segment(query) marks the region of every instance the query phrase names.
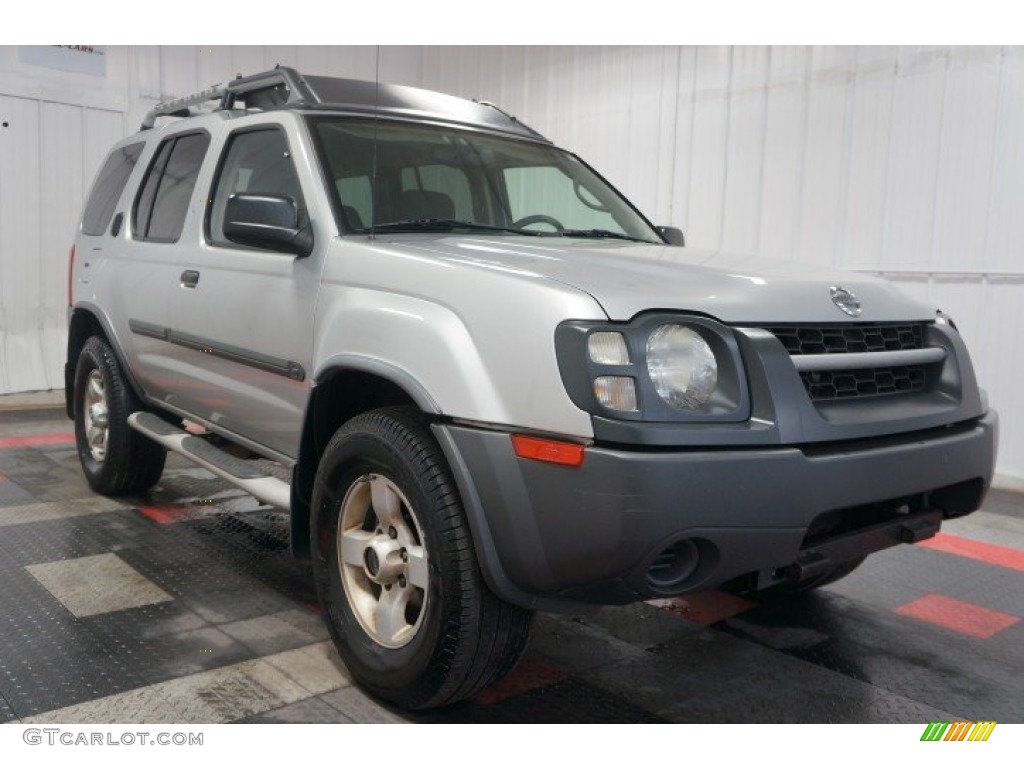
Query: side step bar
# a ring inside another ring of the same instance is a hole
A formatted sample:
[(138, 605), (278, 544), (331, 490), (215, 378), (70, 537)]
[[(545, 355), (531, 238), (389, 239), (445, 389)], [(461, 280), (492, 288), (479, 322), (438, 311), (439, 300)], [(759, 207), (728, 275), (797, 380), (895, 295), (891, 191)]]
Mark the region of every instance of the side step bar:
[(243, 460), (234, 457), (199, 437), (188, 433), (168, 423), (154, 414), (146, 412), (135, 412), (128, 417), (128, 423), (134, 429), (168, 449), (182, 455), (190, 460), (245, 491), (259, 500), (286, 510), (290, 509), (290, 484)]

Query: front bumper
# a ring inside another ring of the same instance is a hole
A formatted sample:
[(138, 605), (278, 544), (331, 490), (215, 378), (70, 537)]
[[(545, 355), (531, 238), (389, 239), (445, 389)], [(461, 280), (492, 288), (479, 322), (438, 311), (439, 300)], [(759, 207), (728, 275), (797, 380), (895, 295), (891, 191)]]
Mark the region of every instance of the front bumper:
[[(759, 587), (827, 553), (851, 557), (934, 531), (939, 520), (978, 508), (990, 483), (995, 460), (998, 427), (994, 412), (970, 422), (892, 437), (799, 447), (770, 447), (750, 449), (636, 450), (589, 447), (582, 467), (573, 468), (516, 458), (509, 434), (447, 423), (433, 427), (453, 469), (470, 521), (478, 556), (490, 588), (505, 599), (527, 607), (560, 608), (568, 602), (623, 603), (657, 595), (706, 589), (740, 576), (752, 576)], [(700, 559), (692, 573), (669, 590), (652, 585), (651, 567), (680, 541), (693, 542)], [(840, 533), (819, 540), (814, 533), (830, 515), (853, 521), (863, 514), (869, 522), (853, 531), (846, 521)]]

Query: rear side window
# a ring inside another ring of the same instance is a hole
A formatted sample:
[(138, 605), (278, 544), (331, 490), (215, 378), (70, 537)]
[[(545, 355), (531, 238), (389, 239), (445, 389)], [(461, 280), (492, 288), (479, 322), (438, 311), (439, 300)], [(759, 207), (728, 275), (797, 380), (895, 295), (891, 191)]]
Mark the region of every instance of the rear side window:
[(179, 135), (166, 139), (161, 145), (149, 169), (136, 201), (133, 217), (133, 230), (137, 239), (164, 242), (174, 242), (179, 238), (194, 190), (196, 181), (210, 141), (206, 133)]
[(87, 202), (82, 223), (82, 232), (87, 235), (98, 236), (105, 232), (113, 215), (116, 205), (143, 149), (145, 143), (141, 142), (116, 149), (108, 157), (96, 180)]

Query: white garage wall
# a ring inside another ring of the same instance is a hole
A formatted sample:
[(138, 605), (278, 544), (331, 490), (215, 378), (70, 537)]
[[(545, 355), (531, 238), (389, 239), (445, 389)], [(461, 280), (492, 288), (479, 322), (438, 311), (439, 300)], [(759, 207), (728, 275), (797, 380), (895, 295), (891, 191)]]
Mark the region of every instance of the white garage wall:
[[(969, 343), (982, 382), (1003, 417), (999, 469), (1004, 484), (1024, 485), (1024, 388), (1015, 386), (1024, 353), (1024, 217), (1019, 212), (1024, 183), (1024, 48), (669, 47), (385, 47), (380, 52), (380, 78), (494, 101), (559, 143), (581, 154), (659, 223), (681, 225), (693, 245), (836, 265), (883, 274), (953, 314)], [(304, 71), (370, 79), (378, 58), (373, 47), (212, 47), (125, 47), (108, 49), (106, 79), (19, 64), (16, 47), (0, 47), (0, 118), (11, 125), (0, 129), (0, 393), (62, 387), (66, 259), (83, 195), (111, 141), (134, 130), (152, 103), (282, 62)]]

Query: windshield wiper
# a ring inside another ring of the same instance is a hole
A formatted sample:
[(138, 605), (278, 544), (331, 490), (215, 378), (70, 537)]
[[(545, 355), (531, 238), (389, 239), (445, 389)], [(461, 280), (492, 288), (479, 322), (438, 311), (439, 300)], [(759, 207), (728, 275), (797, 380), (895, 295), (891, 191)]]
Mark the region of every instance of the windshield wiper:
[(634, 237), (626, 234), (603, 229), (567, 229), (553, 234), (564, 237), (593, 238), (598, 239), (602, 238), (626, 240), (636, 242), (651, 243), (655, 241)]
[[(535, 236), (541, 235), (545, 233), (514, 228), (452, 219), (428, 218), (430, 219), (410, 219), (376, 224), (371, 230), (378, 232), (424, 231), (447, 232), (462, 229), (477, 231), (501, 232)], [(364, 227), (363, 232), (368, 233), (371, 229)]]

